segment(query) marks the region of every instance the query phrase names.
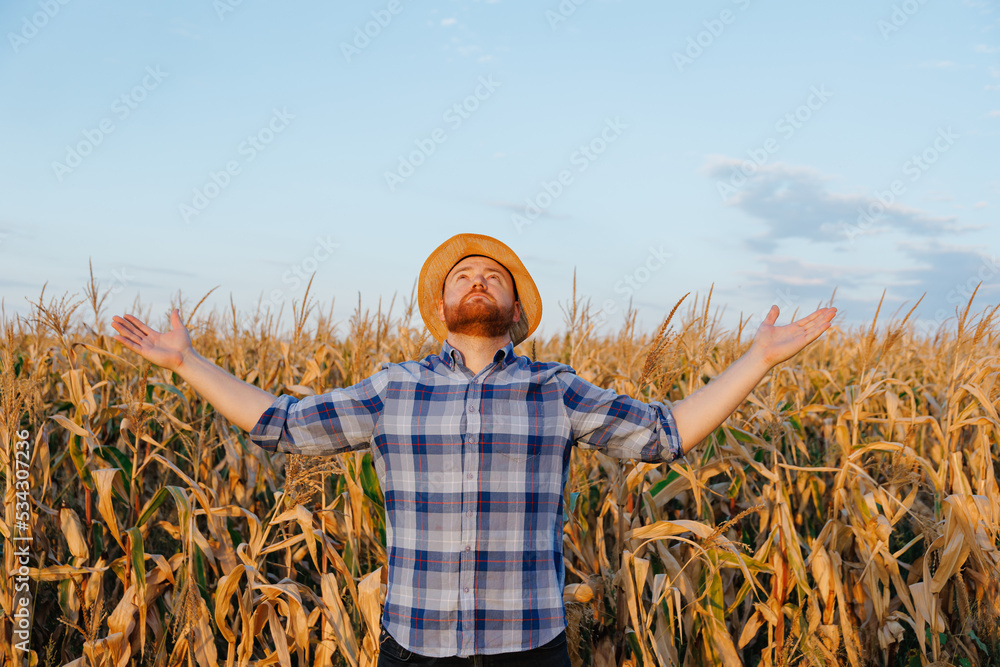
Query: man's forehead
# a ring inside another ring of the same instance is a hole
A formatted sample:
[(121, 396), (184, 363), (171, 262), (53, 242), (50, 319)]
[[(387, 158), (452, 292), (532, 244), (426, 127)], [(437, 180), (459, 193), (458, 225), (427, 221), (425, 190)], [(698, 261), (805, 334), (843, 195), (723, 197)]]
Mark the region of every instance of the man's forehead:
[(485, 263), (486, 265), (501, 269), (509, 276), (512, 274), (500, 263), (488, 257), (477, 255), (471, 255), (463, 258), (456, 263), (449, 272), (449, 276), (458, 269), (466, 268), (475, 264), (477, 259), (481, 263)]

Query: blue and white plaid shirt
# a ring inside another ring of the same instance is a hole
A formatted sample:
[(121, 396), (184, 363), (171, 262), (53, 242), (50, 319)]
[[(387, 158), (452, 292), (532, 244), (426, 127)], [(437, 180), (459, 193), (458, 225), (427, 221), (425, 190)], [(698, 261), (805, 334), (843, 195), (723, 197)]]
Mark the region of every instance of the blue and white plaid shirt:
[(564, 630), (563, 491), (567, 483), (571, 444), (577, 444), (615, 457), (667, 463), (682, 455), (680, 438), (671, 410), (661, 402), (644, 403), (581, 380), (570, 366), (515, 356), (512, 343), (497, 351), (493, 362), (473, 376), (461, 353), (445, 341), (441, 353), (418, 361), (383, 364), (377, 373), (355, 385), (300, 400), (283, 394), (263, 414), (249, 436), (265, 450), (311, 455), (328, 455), (369, 447), (384, 497), (389, 577), (382, 624), (399, 644), (415, 653), (436, 657), (521, 651), (541, 646)]

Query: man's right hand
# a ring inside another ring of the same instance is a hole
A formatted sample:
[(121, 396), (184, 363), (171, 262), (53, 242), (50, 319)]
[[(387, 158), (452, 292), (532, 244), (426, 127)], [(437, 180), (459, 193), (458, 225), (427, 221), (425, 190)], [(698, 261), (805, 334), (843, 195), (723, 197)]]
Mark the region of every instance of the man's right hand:
[(134, 316), (112, 317), (112, 327), (121, 334), (112, 337), (153, 364), (176, 372), (193, 350), (191, 340), (186, 328), (180, 319), (179, 312), (176, 308), (171, 313), (171, 330), (161, 333), (151, 328)]
[(171, 314), (171, 330), (162, 333), (150, 328), (134, 316), (113, 317), (112, 326), (120, 333), (112, 338), (152, 363), (177, 373), (199, 394), (232, 423), (248, 432), (252, 431), (262, 414), (276, 400), (275, 396), (234, 376), (201, 355), (194, 350), (187, 329), (181, 321), (178, 310), (174, 309)]

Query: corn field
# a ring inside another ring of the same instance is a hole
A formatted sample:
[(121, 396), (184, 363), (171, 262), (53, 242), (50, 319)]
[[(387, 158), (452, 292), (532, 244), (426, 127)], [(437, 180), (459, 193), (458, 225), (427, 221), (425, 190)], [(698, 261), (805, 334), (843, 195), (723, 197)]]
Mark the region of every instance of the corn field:
[[(730, 419), (674, 466), (614, 460), (598, 452), (574, 450), (564, 501), (565, 600), (573, 665), (660, 665), (1000, 665), (1000, 493), (997, 487), (1000, 390), (997, 307), (974, 308), (975, 295), (946, 327), (922, 335), (909, 317), (874, 319), (855, 331), (835, 325), (800, 354), (773, 369)], [(3, 318), (0, 357), (0, 458), (4, 495), (0, 620), (0, 664), (109, 667), (132, 665), (375, 665), (386, 561), (383, 498), (367, 452), (312, 458), (263, 452), (169, 371), (150, 365), (111, 339), (110, 315), (129, 311), (162, 331), (167, 317), (134, 305), (111, 313), (93, 277), (82, 297), (38, 298), (29, 318)], [(389, 308), (356, 309), (342, 332), (307, 293), (293, 308), (293, 330), (279, 333), (273, 313), (248, 318), (177, 302), (198, 352), (235, 375), (272, 393), (303, 396), (357, 383), (387, 362), (418, 359), (441, 350), (414, 313), (412, 298), (397, 317)], [(654, 333), (637, 332), (634, 310), (618, 333), (596, 335), (594, 311), (573, 293), (562, 333), (518, 345), (517, 354), (570, 364), (584, 379), (646, 401), (678, 402), (704, 385), (747, 350), (754, 331), (723, 329), (710, 296), (685, 299)], [(31, 505), (24, 527), (18, 502)]]

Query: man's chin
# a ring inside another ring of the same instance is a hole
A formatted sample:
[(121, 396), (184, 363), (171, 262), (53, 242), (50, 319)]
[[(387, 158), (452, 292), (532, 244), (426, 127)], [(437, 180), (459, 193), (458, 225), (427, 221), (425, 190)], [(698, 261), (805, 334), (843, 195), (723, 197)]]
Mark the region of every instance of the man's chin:
[(503, 322), (496, 321), (495, 317), (499, 312), (497, 307), (489, 303), (482, 303), (483, 308), (475, 307), (467, 307), (473, 305), (467, 302), (460, 306), (457, 312), (453, 313), (454, 317), (446, 317), (446, 326), (450, 333), (491, 338), (499, 337), (508, 332), (512, 323), (509, 318)]
[(494, 316), (499, 312), (499, 308), (485, 297), (481, 299), (474, 298), (460, 304), (455, 314), (457, 319), (466, 320), (480, 319)]

